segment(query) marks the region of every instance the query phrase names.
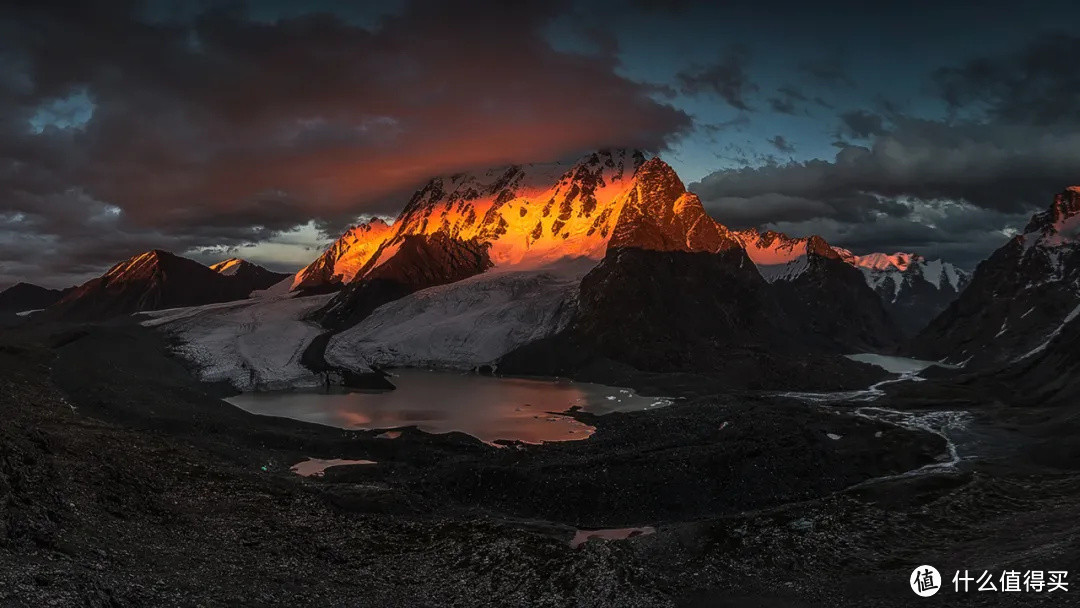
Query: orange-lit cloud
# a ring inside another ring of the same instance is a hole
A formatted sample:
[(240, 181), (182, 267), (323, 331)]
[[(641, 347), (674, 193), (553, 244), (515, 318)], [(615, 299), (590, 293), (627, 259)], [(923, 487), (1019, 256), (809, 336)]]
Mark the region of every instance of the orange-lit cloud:
[[(16, 50), (2, 86), (14, 92), (4, 103), (0, 156), (19, 160), (19, 170), (0, 173), (0, 190), (23, 194), (4, 198), (1, 210), (50, 239), (65, 259), (104, 263), (130, 253), (126, 248), (148, 240), (169, 248), (247, 242), (316, 218), (337, 225), (366, 212), (396, 212), (410, 191), (430, 176), (503, 163), (554, 160), (604, 146), (631, 146), (656, 150), (691, 127), (689, 116), (652, 98), (653, 88), (618, 75), (612, 53), (583, 55), (553, 50), (542, 31), (561, 8), (549, 2), (496, 3), (418, 1), (369, 30), (330, 15), (312, 15), (266, 23), (226, 11), (209, 12), (187, 22), (142, 22), (137, 7), (113, 2), (23, 6), (4, 16), (32, 26), (14, 30), (7, 44)], [(94, 105), (85, 124), (30, 125), (36, 111), (77, 91)], [(110, 225), (89, 231), (86, 200)]]

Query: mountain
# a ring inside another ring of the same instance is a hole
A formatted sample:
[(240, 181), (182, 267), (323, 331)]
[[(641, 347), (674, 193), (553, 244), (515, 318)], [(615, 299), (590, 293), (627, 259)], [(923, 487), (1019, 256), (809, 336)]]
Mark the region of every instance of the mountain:
[(601, 151), (571, 165), (516, 167), (434, 179), (418, 191), (392, 226), (393, 231), (350, 282), (316, 317), (337, 333), (327, 341), (326, 358), (335, 365), (494, 365), (506, 371), (580, 376), (583, 369), (629, 369), (722, 374), (740, 386), (836, 383), (838, 370), (858, 367), (832, 355), (891, 345), (896, 335), (879, 300), (860, 274), (819, 238), (801, 240), (803, 270), (780, 281), (748, 255), (749, 235), (734, 233), (711, 218), (666, 162), (628, 151)]
[[(774, 283), (773, 269), (763, 255), (774, 232), (763, 235), (732, 232), (709, 217), (692, 193), (687, 192), (673, 170), (658, 158), (647, 162), (639, 151), (607, 150), (588, 155), (572, 166), (561, 164), (517, 166), (433, 179), (415, 194), (391, 228), (383, 222), (351, 230), (309, 267), (297, 275), (296, 284), (314, 285), (310, 277), (330, 275), (333, 260), (355, 259), (350, 268), (355, 281), (318, 316), (327, 327), (340, 328), (356, 323), (382, 304), (422, 288), (440, 284), (491, 268), (523, 270), (541, 268), (565, 258), (584, 257), (599, 262), (611, 247), (634, 247), (658, 251), (718, 251), (745, 246), (768, 281)], [(820, 237), (812, 242), (819, 249), (806, 256), (807, 239), (798, 240), (804, 254), (783, 253), (792, 264), (788, 271), (793, 282), (805, 268), (814, 270), (793, 284), (776, 287), (785, 294), (789, 313), (801, 317), (833, 346), (854, 351), (889, 346), (897, 335), (872, 293), (860, 285), (862, 277), (843, 264)], [(405, 251), (414, 261), (392, 264), (390, 269), (379, 269), (400, 254), (406, 239), (430, 238), (443, 234), (436, 250), (480, 253), (465, 243), (483, 244), (487, 258), (433, 272), (430, 280), (394, 279), (392, 268), (414, 267), (421, 252), (414, 247)], [(841, 300), (848, 306), (839, 306), (823, 290), (839, 290), (851, 296)], [(835, 283), (821, 279), (835, 276), (845, 277)], [(378, 286), (364, 287), (365, 282), (378, 281)], [(358, 271), (359, 260), (366, 260)]]
[(1051, 330), (1044, 340), (1033, 348), (1012, 359), (1006, 366), (986, 372), (993, 382), (1004, 383), (1014, 392), (1013, 398), (1018, 402), (1038, 406), (1058, 403), (1072, 405), (1080, 398), (1080, 328), (1080, 304), (1066, 315), (1058, 326)]
[[(310, 369), (362, 373), (381, 367), (440, 367), (495, 370), (509, 374), (557, 375), (629, 386), (656, 373), (681, 372), (680, 378), (706, 378), (718, 387), (833, 389), (864, 387), (886, 372), (839, 355), (891, 347), (897, 338), (881, 302), (858, 271), (820, 237), (793, 239), (777, 233), (736, 233), (712, 219), (668, 164), (634, 151), (605, 149), (572, 163), (514, 166), (434, 178), (416, 192), (393, 222), (372, 221), (352, 229), (291, 281), (301, 294), (331, 289), (291, 322), (316, 321), (329, 331), (314, 338), (301, 331), (278, 362), (259, 371), (263, 384), (289, 384), (289, 362), (299, 361)], [(267, 308), (290, 299), (269, 299), (251, 304), (251, 323), (215, 323), (216, 309), (202, 309), (200, 319), (206, 330), (184, 331), (192, 352), (223, 354), (242, 347), (254, 324), (261, 336), (287, 331)], [(782, 255), (785, 269), (777, 273), (770, 255)], [(207, 356), (191, 363), (205, 368)]]
[(253, 291), (264, 290), (288, 278), (290, 275), (286, 273), (277, 273), (245, 260), (237, 258), (231, 258), (211, 265), (210, 269), (223, 276), (230, 277), (232, 281), (239, 284), (241, 291), (246, 290), (249, 295)]
[(151, 250), (116, 264), (103, 275), (75, 288), (43, 313), (52, 318), (68, 320), (96, 320), (140, 311), (207, 304), (245, 298), (251, 293), (250, 286), (230, 276), (219, 273), (197, 262), (160, 250)]
[(392, 232), (391, 227), (381, 219), (374, 218), (367, 222), (351, 227), (340, 237), (318, 258), (294, 276), (291, 289), (308, 293), (318, 293), (336, 290), (349, 283), (366, 264)]
[(1048, 209), (1034, 215), (1022, 233), (1017, 235), (978, 266), (960, 297), (913, 339), (907, 350), (917, 357), (942, 359), (976, 368), (1007, 364), (1040, 352), (1076, 316), (1080, 302), (1080, 244), (1076, 239), (1080, 226), (1080, 186), (1074, 186), (1057, 195)]
[(831, 246), (819, 236), (793, 237), (778, 232), (751, 229), (735, 232), (736, 236), (764, 279), (769, 282), (784, 310), (799, 326), (808, 330), (808, 338), (820, 341), (822, 346), (843, 352), (878, 350), (893, 347), (899, 342), (900, 332), (879, 297), (871, 289), (860, 272), (853, 267), (844, 251)]
[(565, 257), (584, 256), (601, 259), (617, 212), (610, 206), (645, 158), (639, 151), (603, 150), (587, 156), (579, 162), (519, 165), (433, 178), (415, 193), (392, 226), (377, 218), (350, 229), (314, 262), (296, 275), (293, 289), (314, 291), (336, 289), (375, 268), (394, 255), (407, 236), (441, 233), (455, 241), (475, 240), (486, 244), (492, 265), (536, 268)]
[[(646, 161), (640, 151), (606, 150), (589, 155), (574, 164), (556, 163), (512, 166), (433, 179), (415, 193), (374, 253), (355, 256), (368, 259), (342, 292), (314, 317), (329, 327), (339, 329), (357, 323), (378, 306), (418, 290), (466, 278), (491, 268), (523, 270), (540, 268), (565, 258), (586, 257), (597, 261), (603, 257), (626, 198), (621, 195), (628, 190), (637, 169)], [(339, 257), (352, 256), (350, 251), (341, 251)]]
[(19, 312), (43, 309), (57, 302), (69, 290), (54, 290), (23, 282), (20, 282), (0, 292), (0, 311), (13, 312)]
[(352, 282), (320, 312), (316, 315), (326, 327), (346, 327), (364, 319), (380, 306), (426, 288), (452, 283), (480, 274), (492, 266), (487, 248), (475, 239), (464, 241), (439, 232), (429, 235), (404, 235), (398, 243), (394, 252), (386, 258), (385, 262), (366, 273), (362, 280)]
[(857, 256), (848, 251), (837, 249), (844, 259), (863, 273), (867, 282), (885, 304), (886, 309), (904, 334), (910, 336), (915, 334), (923, 328), (957, 298), (970, 281), (970, 274), (952, 264), (939, 259), (929, 260), (917, 254), (899, 252), (894, 254), (874, 253)]
[(814, 239), (807, 255), (806, 293), (768, 281), (743, 243), (750, 235), (735, 233), (708, 217), (696, 195), (687, 192), (675, 172), (656, 157), (639, 168), (622, 205), (605, 257), (582, 280), (575, 298), (574, 316), (559, 333), (515, 350), (498, 362), (502, 371), (552, 374), (606, 381), (625, 381), (636, 372), (687, 372), (723, 378), (726, 385), (753, 388), (784, 386), (826, 386), (861, 380), (859, 367), (834, 354), (856, 347), (832, 336), (830, 323), (818, 324), (805, 312), (836, 305), (839, 295), (821, 300), (818, 282), (839, 270), (839, 281), (851, 287), (861, 300), (877, 306), (882, 323), (885, 319), (878, 300), (858, 275), (819, 239)]

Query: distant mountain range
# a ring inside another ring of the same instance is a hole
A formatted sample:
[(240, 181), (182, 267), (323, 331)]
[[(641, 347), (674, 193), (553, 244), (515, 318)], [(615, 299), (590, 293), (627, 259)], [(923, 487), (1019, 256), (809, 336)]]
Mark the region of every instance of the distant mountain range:
[(70, 290), (41, 314), (45, 318), (68, 320), (95, 320), (142, 311), (216, 303), (248, 297), (253, 291), (266, 288), (285, 279), (290, 275), (272, 272), (243, 260), (232, 259), (208, 267), (192, 260), (159, 250), (151, 250), (114, 265), (103, 275)]
[[(581, 376), (584, 370), (709, 371), (721, 369), (744, 385), (769, 383), (761, 374), (829, 377), (836, 359), (807, 357), (806, 353), (830, 354), (893, 347), (900, 338), (882, 303), (859, 271), (819, 238), (804, 239), (781, 276), (757, 253), (769, 248), (768, 237), (735, 232), (713, 220), (665, 162), (618, 149), (595, 153), (572, 165), (521, 166), (434, 179), (418, 191), (392, 226), (352, 230), (298, 277), (353, 275), (353, 280), (314, 317), (338, 333), (328, 342), (327, 358), (342, 365), (450, 364), (467, 367), (485, 364), (525, 372)], [(334, 261), (348, 257), (347, 270), (337, 271)], [(349, 257), (345, 239), (362, 253)], [(314, 292), (329, 286), (306, 282)]]
[[(603, 223), (611, 219), (612, 211), (593, 192), (601, 181), (609, 197), (621, 173), (615, 170), (615, 159), (604, 159), (611, 162), (608, 175), (596, 175), (595, 168), (579, 164), (566, 171), (578, 176), (547, 193), (538, 182), (557, 173), (547, 165), (539, 167), (517, 167), (436, 179), (419, 191), (401, 218), (391, 226), (377, 218), (349, 229), (312, 263), (296, 274), (292, 289), (305, 293), (322, 293), (341, 289), (355, 277), (379, 266), (381, 257), (412, 232), (465, 235), (487, 242), (498, 241), (497, 258), (516, 267), (533, 267), (566, 255), (583, 255), (596, 259), (609, 241)], [(848, 250), (829, 246), (821, 237), (791, 237), (780, 232), (751, 230), (732, 232), (768, 283), (795, 281), (810, 268), (811, 257), (837, 257), (824, 251), (832, 248), (842, 261), (861, 270), (867, 284), (880, 298), (901, 335), (914, 335), (941, 311), (966, 287), (970, 274), (952, 264), (908, 253), (854, 255)], [(574, 216), (561, 194), (585, 193), (589, 215)], [(548, 196), (536, 224), (520, 225), (530, 217), (529, 191)], [(489, 214), (500, 198), (505, 202), (519, 200), (518, 214)], [(550, 238), (555, 229), (562, 230), (565, 250)], [(558, 200), (560, 214), (550, 214)], [(602, 207), (595, 216), (591, 214), (598, 204)], [(593, 224), (581, 221), (593, 217)]]
[(970, 274), (950, 263), (937, 259), (929, 260), (920, 255), (907, 253), (854, 255), (845, 250), (838, 249), (844, 259), (862, 271), (868, 283), (883, 301), (891, 316), (905, 335), (914, 335), (945, 309), (966, 287), (970, 280)]
[(971, 275), (951, 264), (908, 253), (855, 255), (816, 236), (794, 237), (773, 231), (730, 229), (712, 219), (667, 163), (632, 150), (607, 150), (590, 154), (575, 163), (515, 166), (434, 178), (417, 191), (392, 223), (378, 218), (352, 227), (313, 262), (290, 278), (233, 258), (210, 267), (157, 250), (131, 258), (49, 304), (58, 294), (24, 285), (0, 295), (9, 307), (48, 307), (47, 316), (71, 320), (98, 319), (132, 312), (237, 300), (272, 286), (285, 298), (328, 293), (307, 318), (328, 330), (315, 353), (334, 366), (427, 365), (580, 376), (612, 374), (620, 370), (721, 374), (742, 386), (766, 386), (782, 378), (829, 383), (852, 371), (836, 355), (862, 351), (896, 352), (976, 367), (1031, 361), (1069, 331), (1079, 304), (1080, 258), (1075, 245), (1080, 188), (1070, 188)]

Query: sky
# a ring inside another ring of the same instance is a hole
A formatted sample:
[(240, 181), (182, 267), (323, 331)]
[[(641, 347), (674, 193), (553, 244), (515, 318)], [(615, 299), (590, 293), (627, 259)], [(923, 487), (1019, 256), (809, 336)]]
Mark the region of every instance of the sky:
[(277, 270), (295, 270), (311, 260), (349, 225), (367, 216), (395, 216), (416, 188), (433, 176), (504, 164), (568, 160), (602, 147), (636, 147), (658, 155), (672, 165), (713, 216), (733, 228), (759, 226), (799, 236), (817, 234), (856, 253), (910, 251), (973, 268), (1065, 187), (1080, 182), (1080, 37), (1066, 29), (1080, 14), (1075, 2), (931, 2), (696, 2), (689, 0), (587, 0), (498, 2), (170, 1), (38, 1), (0, 5), (0, 288), (22, 279), (57, 288), (85, 281), (118, 261), (151, 248), (167, 249), (209, 263), (235, 254)]

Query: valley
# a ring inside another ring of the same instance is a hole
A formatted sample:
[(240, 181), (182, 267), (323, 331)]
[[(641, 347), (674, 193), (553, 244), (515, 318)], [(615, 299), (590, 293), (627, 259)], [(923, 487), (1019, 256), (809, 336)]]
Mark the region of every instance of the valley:
[(948, 263), (905, 253), (856, 255), (816, 237), (729, 228), (712, 219), (667, 163), (631, 150), (603, 150), (563, 165), (517, 166), (433, 179), (417, 191), (392, 223), (377, 219), (352, 227), (308, 266), (289, 276), (235, 258), (209, 266), (158, 250), (137, 255), (83, 285), (63, 292), (19, 287), (0, 299), (13, 313), (0, 337), (2, 412), (12, 422), (0, 429), (0, 485), (11, 497), (0, 513), (7, 544), (0, 573), (0, 600), (127, 606), (176, 604), (714, 606), (907, 605), (910, 563), (936, 563), (941, 571), (1025, 565), (1035, 556), (1062, 570), (1077, 565), (1080, 452), (1070, 442), (1079, 420), (1068, 405), (1079, 395), (1072, 374), (1078, 307), (1073, 219), (1080, 214), (1071, 188), (970, 275)]

